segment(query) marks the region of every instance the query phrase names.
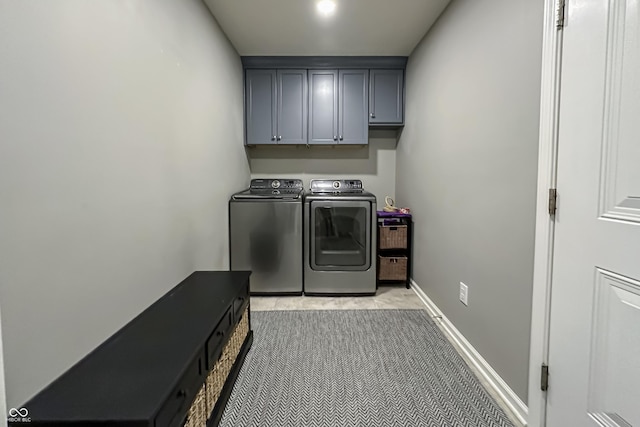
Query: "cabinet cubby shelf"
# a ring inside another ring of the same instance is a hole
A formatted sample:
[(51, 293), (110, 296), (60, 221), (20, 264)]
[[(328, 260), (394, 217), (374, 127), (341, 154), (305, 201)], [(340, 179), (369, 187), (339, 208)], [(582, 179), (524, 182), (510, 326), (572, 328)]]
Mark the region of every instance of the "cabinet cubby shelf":
[(412, 215), (393, 212), (377, 211), (377, 284), (404, 283), (407, 289), (410, 288), (412, 253), (411, 243), (413, 230)]

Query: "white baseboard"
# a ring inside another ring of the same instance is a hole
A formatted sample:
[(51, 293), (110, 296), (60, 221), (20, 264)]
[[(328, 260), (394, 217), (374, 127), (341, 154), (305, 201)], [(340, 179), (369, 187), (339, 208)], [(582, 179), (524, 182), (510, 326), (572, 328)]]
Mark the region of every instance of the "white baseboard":
[(527, 424), (527, 417), (528, 409), (525, 404), (490, 365), (462, 334), (440, 310), (435, 304), (424, 292), (415, 281), (411, 280), (411, 286), (414, 291), (426, 306), (432, 317), (440, 319), (440, 327), (451, 342), (456, 347), (469, 359), (478, 372), (497, 395), (501, 397), (506, 406), (510, 409), (512, 413), (523, 425)]

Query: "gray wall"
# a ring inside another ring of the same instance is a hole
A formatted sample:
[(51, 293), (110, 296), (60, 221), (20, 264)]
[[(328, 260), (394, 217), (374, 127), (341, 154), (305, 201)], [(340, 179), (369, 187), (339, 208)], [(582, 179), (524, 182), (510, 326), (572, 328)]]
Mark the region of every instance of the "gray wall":
[(396, 143), (397, 139), (395, 130), (370, 130), (369, 146), (360, 147), (348, 146), (312, 146), (308, 148), (304, 146), (259, 146), (247, 148), (250, 164), (252, 178), (274, 178), (278, 177), (303, 179), (305, 190), (309, 190), (309, 179), (322, 178), (362, 179), (365, 189), (377, 195), (378, 204), (384, 204), (384, 199), (386, 195), (393, 197), (395, 193), (396, 165)]
[(37, 1), (4, 2), (0, 16), (2, 77), (0, 83), (0, 291), (8, 408), (22, 403), (194, 270), (227, 268), (228, 260), (226, 200), (230, 194), (248, 184), (249, 172), (242, 136), (242, 71), (240, 59), (202, 2), (195, 0), (86, 1), (82, 0)]
[[(411, 206), (414, 215), (415, 229), (413, 278), (526, 404), (533, 262), (543, 2), (526, 0), (454, 0), (410, 56), (407, 71), (407, 99), (406, 126), (398, 143), (396, 195), (399, 204)], [(460, 281), (469, 286), (469, 307), (464, 306), (458, 299)]]

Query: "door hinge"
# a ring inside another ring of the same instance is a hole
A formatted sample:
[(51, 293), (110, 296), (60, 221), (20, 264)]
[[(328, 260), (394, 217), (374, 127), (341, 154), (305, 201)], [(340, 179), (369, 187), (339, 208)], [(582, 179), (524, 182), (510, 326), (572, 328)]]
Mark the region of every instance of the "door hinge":
[(565, 20), (565, 0), (556, 0), (558, 1), (557, 5), (556, 14), (556, 28), (561, 30), (564, 26)]
[(548, 207), (549, 215), (553, 216), (556, 212), (557, 208), (557, 190), (553, 188), (552, 187), (549, 191)]
[(547, 364), (542, 364), (541, 369), (541, 386), (540, 386), (542, 391), (547, 391), (548, 389), (549, 368)]

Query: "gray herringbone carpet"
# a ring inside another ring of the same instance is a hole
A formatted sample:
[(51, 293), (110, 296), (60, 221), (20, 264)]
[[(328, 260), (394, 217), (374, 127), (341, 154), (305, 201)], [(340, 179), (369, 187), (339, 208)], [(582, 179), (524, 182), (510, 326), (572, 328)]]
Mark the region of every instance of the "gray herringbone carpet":
[(254, 333), (254, 344), (246, 359), (220, 423), (221, 427), (251, 427), (310, 426), (334, 427), (351, 426), (374, 427), (405, 426), (409, 427), (430, 426), (512, 426), (508, 418), (482, 387), (476, 378), (424, 310), (355, 310), (351, 311), (291, 311), (255, 312), (251, 314)]

